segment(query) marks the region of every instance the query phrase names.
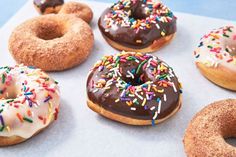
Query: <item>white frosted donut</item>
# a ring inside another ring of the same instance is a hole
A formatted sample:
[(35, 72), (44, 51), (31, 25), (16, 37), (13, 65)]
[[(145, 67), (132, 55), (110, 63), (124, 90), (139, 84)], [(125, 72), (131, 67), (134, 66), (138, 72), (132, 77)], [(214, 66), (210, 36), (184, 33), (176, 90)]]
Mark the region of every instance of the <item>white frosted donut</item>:
[(236, 78), (234, 77), (236, 73), (236, 27), (234, 26), (227, 26), (217, 29), (213, 30), (209, 33), (205, 35), (201, 38), (200, 43), (198, 47), (194, 52), (195, 60), (196, 58), (196, 63), (198, 67), (203, 74), (205, 76), (210, 80), (219, 85), (220, 86), (233, 90), (236, 90)]
[(57, 119), (57, 115), (59, 110), (59, 89), (56, 81), (55, 81), (40, 69), (36, 69), (32, 67), (27, 67), (22, 65), (18, 65), (14, 67), (0, 67), (0, 133), (0, 146), (3, 146), (15, 144), (22, 142), (31, 137), (49, 125), (53, 120)]

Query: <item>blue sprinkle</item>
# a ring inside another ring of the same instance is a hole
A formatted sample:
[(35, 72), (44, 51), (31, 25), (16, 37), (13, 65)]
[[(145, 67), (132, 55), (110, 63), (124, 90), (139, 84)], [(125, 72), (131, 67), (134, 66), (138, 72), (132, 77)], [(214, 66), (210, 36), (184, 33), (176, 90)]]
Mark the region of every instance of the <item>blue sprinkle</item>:
[(155, 120), (152, 120), (152, 126), (155, 126)]

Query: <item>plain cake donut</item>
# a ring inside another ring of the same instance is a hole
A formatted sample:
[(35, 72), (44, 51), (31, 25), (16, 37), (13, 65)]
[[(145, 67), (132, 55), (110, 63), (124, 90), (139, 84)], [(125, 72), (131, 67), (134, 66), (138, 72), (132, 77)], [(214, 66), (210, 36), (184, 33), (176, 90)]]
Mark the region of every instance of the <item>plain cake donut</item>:
[(71, 68), (83, 62), (87, 58), (91, 51), (94, 43), (94, 38), (92, 30), (88, 24), (82, 20), (72, 15), (60, 14), (56, 15), (53, 14), (49, 15), (45, 15), (31, 19), (18, 26), (12, 33), (9, 40), (9, 49), (13, 57), (18, 63), (22, 63), (26, 65), (38, 67), (46, 71), (59, 71)]

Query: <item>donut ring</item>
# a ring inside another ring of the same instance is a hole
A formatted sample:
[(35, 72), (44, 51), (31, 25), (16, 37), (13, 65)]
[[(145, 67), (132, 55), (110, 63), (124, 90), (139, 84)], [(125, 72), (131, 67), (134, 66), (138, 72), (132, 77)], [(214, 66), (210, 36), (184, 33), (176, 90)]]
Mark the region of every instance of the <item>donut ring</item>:
[(14, 58), (18, 63), (22, 63), (29, 66), (34, 65), (32, 66), (38, 67), (46, 71), (59, 71), (71, 68), (83, 62), (88, 56), (93, 47), (94, 39), (93, 33), (90, 27), (87, 23), (80, 19), (72, 15), (68, 15), (62, 14), (55, 15), (45, 15), (31, 19), (25, 22), (16, 28), (11, 35), (9, 41), (9, 49), (11, 53)]
[(68, 2), (64, 4), (59, 13), (60, 14), (73, 14), (79, 18), (80, 18), (87, 22), (88, 23), (90, 23), (93, 17), (93, 13), (90, 7), (87, 5), (83, 3), (75, 2)]
[(87, 102), (89, 108), (98, 113), (110, 119), (127, 124), (134, 125), (153, 125), (162, 122), (176, 113), (179, 109), (181, 105), (181, 87), (179, 82), (172, 69), (167, 64), (155, 57), (149, 54), (144, 54), (133, 52), (123, 52), (112, 56), (105, 56), (99, 61), (95, 65), (90, 72), (87, 81), (87, 93), (88, 97)]
[(113, 47), (119, 50), (131, 51), (136, 52), (153, 52), (157, 50), (170, 41), (173, 37), (176, 31), (176, 18), (170, 10), (166, 6), (159, 2), (152, 0), (148, 1), (136, 0), (120, 0), (109, 8), (104, 11), (100, 18), (98, 23), (100, 31), (108, 43)]
[(0, 146), (5, 146), (17, 144), (22, 142), (32, 137), (51, 124), (57, 117), (59, 110), (60, 97), (59, 94), (59, 88), (56, 82), (45, 73), (38, 69), (31, 67), (27, 67), (22, 65), (18, 65), (14, 67), (0, 67), (0, 87), (1, 91), (0, 96), (1, 100), (0, 101)]
[(42, 14), (58, 13), (59, 12), (61, 8), (64, 3), (64, 0), (34, 0), (34, 6), (39, 13)]
[(232, 26), (226, 26), (218, 29), (216, 29), (210, 32), (210, 33), (203, 36), (198, 47), (194, 52), (194, 55), (196, 59), (196, 64), (202, 74), (211, 81), (218, 85), (227, 89), (228, 89), (236, 91), (236, 43), (235, 45), (236, 39), (236, 27)]
[(191, 121), (185, 133), (184, 139), (184, 143), (185, 151), (188, 157), (232, 157), (236, 156), (236, 148), (226, 143), (224, 138), (235, 137), (236, 133), (236, 99), (228, 99), (226, 100), (219, 101), (211, 104), (206, 107), (198, 113), (195, 116)]

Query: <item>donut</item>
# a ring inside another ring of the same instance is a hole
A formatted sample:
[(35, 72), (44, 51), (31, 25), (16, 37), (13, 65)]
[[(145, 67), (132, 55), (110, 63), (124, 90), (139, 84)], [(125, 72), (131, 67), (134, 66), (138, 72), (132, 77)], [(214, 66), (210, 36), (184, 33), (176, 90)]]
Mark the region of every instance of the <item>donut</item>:
[(203, 75), (208, 79), (219, 86), (224, 87), (224, 88), (236, 91), (236, 48), (236, 27), (234, 26), (225, 26), (218, 29), (214, 29), (209, 33), (205, 35), (201, 38), (200, 43), (196, 50), (194, 51), (195, 61), (198, 68)]
[(223, 100), (215, 102), (209, 105), (202, 110), (194, 116), (189, 125), (185, 133), (184, 140), (183, 139), (185, 151), (188, 157), (236, 157), (236, 148), (226, 142), (225, 139), (231, 137), (235, 137), (236, 129), (236, 99), (226, 99), (228, 100)]
[(87, 5), (83, 3), (75, 2), (68, 2), (64, 4), (59, 13), (60, 14), (73, 14), (77, 16), (77, 17), (82, 19), (88, 23), (90, 23), (93, 17), (93, 13), (90, 7)]
[(167, 64), (156, 57), (149, 54), (134, 52), (122, 52), (115, 55), (105, 56), (95, 64), (88, 75), (87, 84), (87, 103), (89, 108), (107, 118), (123, 123), (131, 125), (155, 125), (165, 120), (175, 114), (180, 109), (181, 103), (181, 92), (182, 94), (181, 86), (172, 68), (167, 65)]
[(83, 62), (88, 56), (93, 47), (94, 39), (92, 30), (88, 24), (82, 20), (72, 15), (60, 14), (52, 14), (50, 15), (45, 15), (34, 18), (27, 21), (17, 27), (12, 33), (9, 40), (9, 49), (13, 57), (18, 63), (22, 63), (25, 65), (38, 67), (45, 71), (59, 71), (71, 68)]
[(153, 0), (149, 0), (145, 1), (141, 0), (120, 0), (109, 8), (105, 10), (99, 19), (98, 25), (101, 32), (103, 36), (110, 45), (115, 48), (119, 50), (131, 51), (138, 52), (153, 52), (157, 50), (170, 41), (173, 37), (176, 31), (176, 18), (170, 10), (164, 5), (160, 2)]
[(22, 65), (17, 65), (13, 67), (6, 66), (4, 67), (0, 67), (0, 133), (0, 146), (5, 146), (17, 144), (22, 142), (30, 138), (46, 128), (48, 126), (55, 120), (56, 120), (58, 116), (60, 99), (58, 83), (45, 73), (41, 70), (33, 67), (29, 67)]
[(54, 13), (58, 13), (64, 3), (64, 0), (34, 0), (33, 3), (37, 11), (41, 14), (47, 14)]

